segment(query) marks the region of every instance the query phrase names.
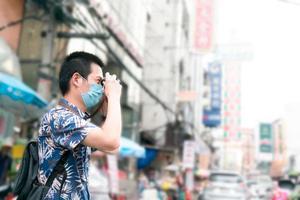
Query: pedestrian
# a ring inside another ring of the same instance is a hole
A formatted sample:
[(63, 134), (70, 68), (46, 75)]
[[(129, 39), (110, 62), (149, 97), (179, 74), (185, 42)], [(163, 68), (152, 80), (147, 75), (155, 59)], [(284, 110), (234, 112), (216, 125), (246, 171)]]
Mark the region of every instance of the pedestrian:
[[(90, 196), (88, 188), (88, 174), (89, 158), (93, 147), (106, 153), (113, 153), (117, 152), (120, 142), (120, 137), (122, 125), (120, 99), (122, 86), (116, 76), (107, 73), (103, 77), (103, 63), (98, 57), (92, 54), (84, 52), (74, 52), (65, 58), (60, 70), (59, 77), (59, 86), (63, 97), (59, 100), (58, 105), (50, 110), (42, 117), (38, 136), (39, 162), (38, 180), (40, 184), (45, 184), (51, 173), (61, 157), (66, 156), (66, 160), (64, 166), (66, 173), (57, 175), (51, 185), (44, 199), (89, 200)], [(92, 124), (88, 119), (90, 114), (104, 102), (107, 106), (105, 122), (100, 126), (99, 124)]]
[(12, 165), (12, 158), (11, 151), (13, 144), (13, 139), (10, 137), (9, 137), (5, 139), (4, 142), (1, 147), (0, 152), (0, 186), (7, 184), (8, 176), (10, 170)]
[(289, 199), (288, 196), (287, 192), (283, 190), (279, 187), (278, 182), (274, 182), (274, 188), (273, 193), (272, 200), (287, 200)]

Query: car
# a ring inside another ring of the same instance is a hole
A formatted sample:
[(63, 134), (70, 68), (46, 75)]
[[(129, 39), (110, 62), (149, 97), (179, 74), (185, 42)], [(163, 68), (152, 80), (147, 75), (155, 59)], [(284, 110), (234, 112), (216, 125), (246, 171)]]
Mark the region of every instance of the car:
[(288, 179), (282, 179), (278, 181), (278, 185), (280, 189), (286, 192), (288, 196), (290, 196), (294, 190), (296, 185), (295, 184), (292, 180)]
[[(248, 186), (250, 192), (253, 197), (253, 199), (270, 199), (272, 195), (273, 187), (273, 183), (271, 177), (267, 175), (260, 174), (256, 174), (248, 177)], [(250, 183), (252, 184), (249, 185), (249, 182)]]
[(214, 171), (210, 173), (209, 178), (208, 186), (204, 189), (201, 195), (200, 194), (198, 200), (232, 200), (236, 199), (243, 200), (249, 199), (249, 193), (246, 186), (244, 179), (239, 173), (230, 171)]
[(248, 195), (246, 191), (237, 185), (227, 185), (224, 183), (223, 185), (213, 186), (209, 186), (204, 189), (202, 196), (200, 199), (203, 200), (246, 200), (248, 199)]

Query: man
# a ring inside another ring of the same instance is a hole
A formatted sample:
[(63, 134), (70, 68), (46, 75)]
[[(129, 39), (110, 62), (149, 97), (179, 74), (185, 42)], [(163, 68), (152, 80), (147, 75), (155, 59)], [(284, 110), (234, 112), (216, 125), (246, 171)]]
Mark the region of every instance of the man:
[[(94, 55), (83, 52), (74, 52), (67, 57), (63, 63), (59, 75), (59, 84), (63, 97), (56, 106), (43, 116), (40, 127), (38, 140), (39, 146), (39, 168), (38, 179), (41, 184), (45, 184), (51, 173), (61, 157), (68, 152), (66, 162), (64, 166), (66, 170), (66, 177), (62, 174), (58, 175), (54, 180), (45, 198), (46, 199), (76, 199), (85, 200), (90, 199), (88, 188), (88, 167), (91, 148), (95, 148), (105, 152), (112, 153), (117, 152), (120, 142), (120, 137), (122, 125), (121, 118), (121, 108), (120, 104), (121, 86), (115, 75), (111, 75), (107, 73), (103, 76), (102, 69), (104, 65), (100, 59)], [(107, 112), (105, 120), (101, 127), (86, 121), (88, 112), (94, 107), (99, 105), (102, 101), (106, 101), (107, 107)]]
[(11, 168), (12, 162), (11, 150), (13, 146), (13, 139), (10, 137), (9, 137), (5, 139), (4, 142), (1, 147), (0, 152), (0, 186), (6, 184), (8, 179), (8, 175)]

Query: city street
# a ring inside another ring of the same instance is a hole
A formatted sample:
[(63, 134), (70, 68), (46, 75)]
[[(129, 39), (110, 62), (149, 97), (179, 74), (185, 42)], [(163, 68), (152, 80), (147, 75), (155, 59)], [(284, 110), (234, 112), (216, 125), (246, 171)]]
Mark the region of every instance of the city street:
[(300, 0), (144, 0), (10, 0), (0, 2), (0, 200), (62, 199), (99, 200), (300, 200), (300, 153), (299, 138), (300, 95), (298, 91), (300, 68), (300, 28), (297, 22), (300, 17)]

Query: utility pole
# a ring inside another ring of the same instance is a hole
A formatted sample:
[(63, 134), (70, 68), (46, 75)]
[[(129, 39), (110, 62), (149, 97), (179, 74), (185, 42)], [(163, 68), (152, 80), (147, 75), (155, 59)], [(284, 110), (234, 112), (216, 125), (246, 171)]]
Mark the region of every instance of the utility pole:
[(45, 33), (46, 33), (43, 38), (42, 47), (42, 60), (41, 65), (39, 69), (39, 75), (37, 91), (42, 97), (48, 101), (51, 100), (51, 90), (53, 71), (52, 61), (53, 55), (55, 32), (55, 20), (53, 16), (53, 6), (48, 17), (48, 22), (46, 26), (46, 30)]

